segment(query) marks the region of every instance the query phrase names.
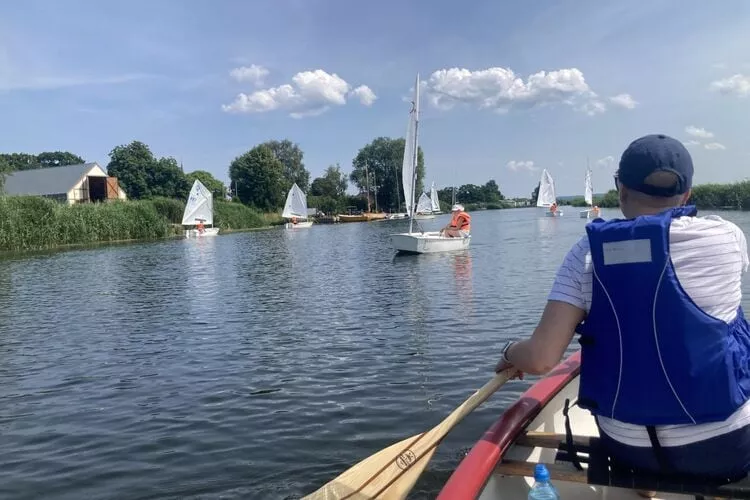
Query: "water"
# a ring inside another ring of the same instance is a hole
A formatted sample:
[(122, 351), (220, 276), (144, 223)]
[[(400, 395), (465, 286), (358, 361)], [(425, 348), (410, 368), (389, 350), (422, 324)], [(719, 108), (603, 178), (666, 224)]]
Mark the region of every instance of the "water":
[[(31, 499), (299, 498), (381, 448), (434, 426), (491, 378), (504, 340), (530, 334), (541, 312), (556, 269), (568, 248), (581, 236), (585, 222), (577, 217), (577, 210), (567, 208), (563, 218), (540, 218), (535, 209), (478, 212), (473, 214), (473, 242), (468, 252), (394, 258), (387, 234), (407, 227), (403, 222), (318, 226), (296, 232), (278, 230), (230, 235), (198, 241), (170, 241), (45, 254), (0, 260), (0, 498)], [(469, 447), (531, 381), (510, 382), (457, 426), (444, 441), (414, 491), (413, 498), (432, 498)], [(750, 235), (750, 214), (726, 212), (721, 215), (740, 224)], [(446, 215), (421, 224), (434, 229), (447, 222)], [(618, 215), (617, 211), (604, 211), (605, 218)]]

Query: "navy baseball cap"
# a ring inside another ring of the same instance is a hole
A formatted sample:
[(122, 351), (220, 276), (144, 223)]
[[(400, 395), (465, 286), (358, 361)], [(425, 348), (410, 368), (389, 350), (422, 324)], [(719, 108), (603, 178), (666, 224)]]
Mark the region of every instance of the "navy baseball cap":
[[(627, 148), (622, 155), (617, 173), (617, 181), (631, 189), (653, 196), (668, 197), (686, 193), (691, 188), (694, 169), (691, 157), (684, 145), (678, 140), (662, 134), (654, 134), (645, 136), (635, 140)], [(645, 183), (646, 178), (651, 174), (659, 171), (670, 172), (676, 175), (677, 181), (673, 186), (667, 187), (656, 186)]]

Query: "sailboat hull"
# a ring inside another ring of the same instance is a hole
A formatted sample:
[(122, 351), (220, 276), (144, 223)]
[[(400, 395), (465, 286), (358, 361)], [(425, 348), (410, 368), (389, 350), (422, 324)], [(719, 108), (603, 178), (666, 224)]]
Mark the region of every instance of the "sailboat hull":
[(313, 225), (313, 221), (302, 221), (295, 224), (288, 222), (285, 224), (285, 228), (288, 229), (298, 229), (309, 228)]
[(416, 214), (414, 217), (415, 220), (425, 220), (434, 219), (435, 217), (435, 215), (431, 213), (429, 214)]
[(206, 228), (202, 233), (195, 229), (185, 230), (185, 238), (203, 238), (208, 237), (217, 236), (219, 232), (219, 228)]
[(394, 234), (390, 236), (392, 244), (395, 250), (400, 253), (418, 254), (446, 252), (468, 249), (470, 244), (471, 236), (454, 238), (442, 236), (439, 232), (426, 232), (424, 233), (406, 233)]
[(558, 210), (559, 211), (553, 212), (552, 212), (548, 210), (546, 211), (545, 212), (545, 217), (559, 217), (563, 215), (563, 212)]

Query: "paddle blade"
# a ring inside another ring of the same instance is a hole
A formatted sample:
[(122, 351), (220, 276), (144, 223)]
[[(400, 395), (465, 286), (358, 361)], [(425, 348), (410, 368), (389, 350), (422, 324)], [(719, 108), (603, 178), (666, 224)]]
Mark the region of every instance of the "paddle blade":
[(405, 498), (429, 462), (436, 449), (436, 443), (427, 443), (424, 439), (425, 434), (423, 433), (396, 443), (363, 460), (314, 492), (306, 496), (301, 500), (344, 500), (395, 499)]

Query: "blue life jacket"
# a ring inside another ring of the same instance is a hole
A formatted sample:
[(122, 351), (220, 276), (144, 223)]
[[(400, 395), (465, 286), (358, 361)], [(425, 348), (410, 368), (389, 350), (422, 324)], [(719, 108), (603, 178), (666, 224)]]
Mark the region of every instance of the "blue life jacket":
[(697, 307), (679, 283), (670, 257), (669, 228), (673, 217), (697, 215), (695, 206), (670, 209), (656, 215), (641, 216), (630, 220), (594, 220), (586, 226), (593, 265), (592, 302), (589, 314), (576, 331), (581, 334), (581, 366), (578, 404), (595, 414), (637, 425), (653, 426), (659, 425), (698, 424), (725, 420), (750, 397), (750, 329), (740, 306), (735, 319), (728, 323), (712, 317)]

